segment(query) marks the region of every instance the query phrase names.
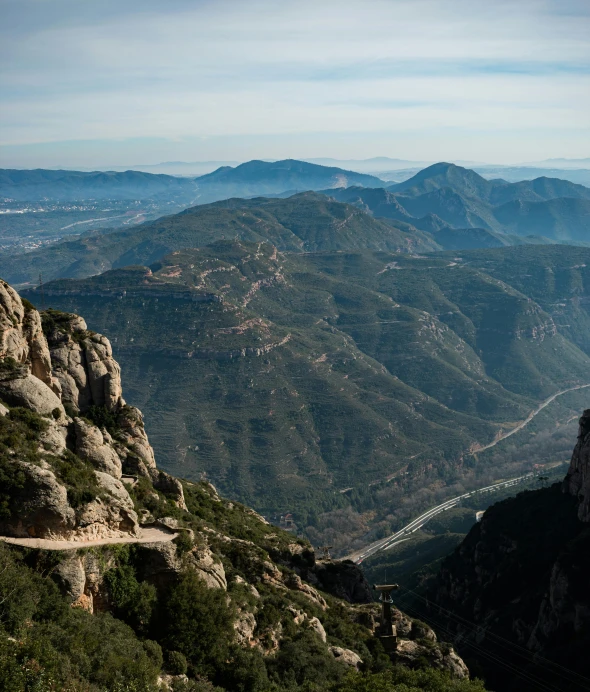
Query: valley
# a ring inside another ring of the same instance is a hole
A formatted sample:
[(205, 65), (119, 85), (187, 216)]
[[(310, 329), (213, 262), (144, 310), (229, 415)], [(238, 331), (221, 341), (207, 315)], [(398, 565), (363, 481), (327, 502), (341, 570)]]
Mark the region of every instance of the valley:
[[(188, 479), (208, 478), (224, 492), (254, 506), (267, 517), (293, 512), (296, 524), (320, 544), (329, 542), (345, 552), (351, 540), (368, 542), (374, 532), (420, 508), (420, 495), (414, 497), (412, 510), (402, 498), (418, 486), (436, 488), (472, 471), (511, 474), (497, 460), (493, 468), (476, 460), (492, 452), (495, 441), (517, 434), (557, 393), (587, 385), (587, 319), (583, 300), (588, 284), (583, 248), (533, 246), (462, 254), (460, 261), (435, 256), (420, 258), (384, 252), (285, 254), (266, 244), (222, 241), (198, 250), (179, 250), (148, 269), (137, 267), (111, 271), (89, 279), (53, 281), (43, 288), (47, 304), (64, 311), (93, 314), (90, 327), (108, 335), (127, 375), (126, 386), (148, 417), (157, 454), (167, 469)], [(553, 286), (577, 285), (581, 289), (556, 308), (549, 287), (535, 283), (535, 300), (494, 276), (525, 251), (541, 277), (543, 262), (552, 267)], [(568, 309), (579, 312), (581, 318), (565, 338), (557, 326)], [(554, 415), (572, 417), (567, 407), (555, 409)], [(38, 305), (40, 293), (25, 294)]]
[[(91, 315), (90, 327), (108, 335), (121, 362), (129, 395), (145, 412), (159, 459), (165, 468), (188, 479), (208, 478), (225, 493), (251, 505), (275, 522), (291, 513), (296, 530), (344, 554), (398, 530), (414, 516), (445, 500), (444, 491), (463, 479), (469, 489), (529, 471), (531, 464), (504, 440), (556, 435), (577, 410), (576, 390), (587, 385), (590, 344), (588, 305), (590, 250), (556, 228), (544, 237), (537, 222), (531, 230), (498, 221), (498, 210), (515, 203), (520, 210), (546, 204), (587, 204), (590, 190), (565, 180), (545, 178), (511, 183), (487, 179), (466, 168), (441, 162), (392, 185), (365, 174), (290, 160), (272, 163), (256, 161), (191, 179), (141, 173), (79, 174), (40, 172), (30, 181), (24, 172), (3, 177), (21, 194), (81, 195), (119, 195), (124, 208), (132, 194), (151, 199), (153, 213), (164, 203), (182, 205), (182, 195), (196, 195), (199, 205), (152, 221), (130, 214), (123, 228), (96, 229), (24, 254), (0, 253), (0, 274), (19, 285), (35, 305)], [(555, 397), (569, 391), (571, 403), (551, 407), (558, 428), (541, 412)], [(206, 200), (236, 193), (253, 199)], [(74, 220), (65, 231), (78, 231)], [(41, 272), (44, 286), (35, 290)]]

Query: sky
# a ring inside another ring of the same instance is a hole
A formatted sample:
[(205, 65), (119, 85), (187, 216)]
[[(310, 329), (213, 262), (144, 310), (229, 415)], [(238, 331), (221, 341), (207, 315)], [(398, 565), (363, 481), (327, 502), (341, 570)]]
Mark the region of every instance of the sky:
[(102, 167), (177, 161), (233, 160), (328, 157), (346, 159), (382, 156), (421, 161), (441, 160), (516, 163), (560, 157), (581, 158), (590, 156), (590, 0), (264, 0), (0, 0), (0, 167)]

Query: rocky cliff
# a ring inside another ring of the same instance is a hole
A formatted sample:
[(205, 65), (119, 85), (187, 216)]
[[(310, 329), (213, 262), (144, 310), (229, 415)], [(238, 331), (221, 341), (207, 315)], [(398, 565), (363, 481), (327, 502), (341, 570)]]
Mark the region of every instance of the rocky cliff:
[[(352, 562), (318, 561), (310, 544), (269, 524), (251, 509), (221, 498), (210, 483), (181, 481), (157, 468), (140, 411), (123, 401), (119, 366), (107, 338), (89, 331), (82, 317), (50, 310), (41, 314), (4, 282), (0, 284), (0, 558), (7, 566), (0, 569), (0, 678), (16, 660), (18, 671), (54, 680), (56, 690), (159, 689), (212, 690), (211, 683), (248, 692), (295, 689), (316, 679), (310, 690), (329, 689), (349, 674), (364, 676), (391, 666), (373, 635), (379, 613), (362, 573)], [(431, 629), (424, 631), (398, 611), (400, 646), (396, 662), (413, 669), (425, 665), (467, 683), (468, 670), (449, 645), (439, 645)], [(18, 611), (12, 574), (32, 574), (24, 592), (43, 594), (39, 580), (47, 577), (78, 615), (70, 621), (57, 606), (56, 595), (36, 595), (21, 623), (13, 613)], [(110, 665), (103, 664), (104, 655), (88, 651), (90, 630), (107, 626), (103, 646), (117, 636), (127, 642)], [(76, 646), (85, 648), (83, 657), (61, 653), (49, 661), (31, 641), (43, 641), (42, 651), (67, 650), (66, 641), (78, 641), (67, 628), (80, 628), (82, 613), (87, 632)], [(113, 622), (121, 620), (133, 629), (115, 632)], [(136, 666), (148, 656), (149, 660), (140, 677)], [(100, 663), (94, 672), (88, 662), (94, 654)]]
[(455, 552), (444, 563), (430, 596), (437, 605), (430, 609), (430, 616), (443, 628), (454, 633), (461, 653), (478, 668), (484, 671), (493, 688), (509, 690), (532, 689), (559, 689), (586, 690), (590, 676), (590, 664), (585, 653), (590, 645), (590, 526), (590, 410), (585, 410), (580, 420), (579, 434), (566, 478), (562, 484), (523, 493), (491, 507)]

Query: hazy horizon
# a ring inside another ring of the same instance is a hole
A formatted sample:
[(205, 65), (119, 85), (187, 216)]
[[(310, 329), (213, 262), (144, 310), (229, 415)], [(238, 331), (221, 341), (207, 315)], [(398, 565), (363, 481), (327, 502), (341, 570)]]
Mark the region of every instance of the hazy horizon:
[(582, 158), (590, 152), (590, 5), (583, 0), (523, 0), (519, 3), (454, 0), (376, 0), (314, 3), (304, 0), (281, 7), (267, 0), (170, 0), (164, 4), (154, 0), (98, 1), (52, 0), (1, 0), (4, 20), (0, 29), (2, 63), (0, 133), (0, 164), (4, 167), (96, 167), (148, 165), (172, 161), (244, 161), (252, 159), (314, 158), (365, 159), (380, 156), (416, 161), (473, 161), (491, 164), (520, 164), (554, 158)]

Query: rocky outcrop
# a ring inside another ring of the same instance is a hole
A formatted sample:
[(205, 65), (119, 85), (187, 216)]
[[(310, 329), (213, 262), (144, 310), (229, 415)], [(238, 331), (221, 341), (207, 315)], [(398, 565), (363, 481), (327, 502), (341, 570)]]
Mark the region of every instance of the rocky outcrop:
[(395, 653), (395, 661), (412, 668), (423, 666), (425, 660), (432, 667), (449, 672), (453, 677), (461, 679), (469, 678), (469, 670), (463, 661), (456, 653), (453, 648), (447, 645), (435, 646), (428, 645), (414, 640), (400, 640)]
[(314, 551), (304, 544), (294, 542), (280, 549), (269, 551), (274, 561), (291, 569), (303, 579), (323, 591), (329, 593), (350, 603), (370, 603), (373, 599), (371, 589), (361, 568), (350, 560), (317, 560)]
[(227, 589), (227, 581), (223, 565), (219, 559), (212, 552), (208, 546), (195, 546), (188, 552), (180, 556), (174, 542), (144, 544), (138, 546), (140, 556), (141, 574), (143, 579), (160, 586), (172, 583), (177, 580), (183, 569), (187, 568), (195, 571), (198, 575), (209, 588), (216, 588)]
[[(182, 485), (175, 479), (156, 469), (153, 452), (144, 430), (141, 411), (125, 405), (122, 395), (119, 365), (114, 360), (108, 338), (89, 332), (83, 318), (49, 310), (41, 315), (4, 282), (0, 281), (0, 398), (5, 416), (10, 410), (5, 406), (26, 408), (46, 420), (37, 426), (38, 458), (34, 460), (14, 458), (14, 472), (22, 474), (22, 489), (12, 495), (10, 517), (1, 519), (0, 531), (13, 537), (27, 537), (81, 540), (139, 534), (139, 523), (129, 494), (120, 481), (123, 467), (131, 458), (147, 478), (154, 473), (155, 485), (176, 499), (178, 507), (185, 509)], [(77, 491), (58, 475), (55, 457), (65, 463), (70, 452), (94, 468), (97, 492)], [(76, 414), (103, 410), (117, 430), (116, 440), (107, 430)]]
[(106, 473), (115, 478), (120, 479), (122, 474), (122, 463), (120, 458), (111, 445), (107, 443), (103, 434), (99, 428), (85, 421), (81, 418), (74, 418), (75, 445), (75, 452), (81, 458), (92, 463), (92, 464), (98, 471)]
[(579, 503), (578, 512), (579, 519), (584, 522), (590, 522), (590, 409), (586, 409), (579, 421), (579, 430), (577, 442), (574, 449), (568, 472), (564, 481), (564, 491), (577, 498)]
[(105, 581), (105, 574), (117, 564), (115, 557), (105, 551), (100, 556), (90, 552), (72, 555), (57, 565), (53, 570), (51, 576), (74, 607), (80, 607), (91, 613), (109, 610), (111, 605), (108, 587)]
[(0, 397), (7, 405), (24, 407), (42, 415), (53, 415), (54, 410), (56, 418), (65, 419), (65, 411), (60, 399), (52, 389), (32, 374), (26, 374), (23, 376), (8, 380), (0, 381)]
[(79, 316), (47, 311), (45, 321), (45, 327), (53, 375), (61, 386), (62, 400), (77, 411), (83, 412), (91, 406), (104, 406), (110, 411), (115, 411), (124, 405), (119, 366), (112, 356), (112, 350), (109, 340), (104, 336), (88, 331), (85, 321)]
[(66, 487), (60, 484), (47, 464), (39, 466), (23, 461), (15, 461), (15, 466), (22, 479), (20, 491), (13, 494), (10, 506), (10, 516), (0, 520), (0, 534), (16, 537), (59, 538), (70, 535), (76, 528), (76, 512), (69, 504)]
[(329, 649), (331, 653), (337, 661), (350, 668), (359, 669), (363, 662), (360, 656), (352, 650), (330, 645)]

